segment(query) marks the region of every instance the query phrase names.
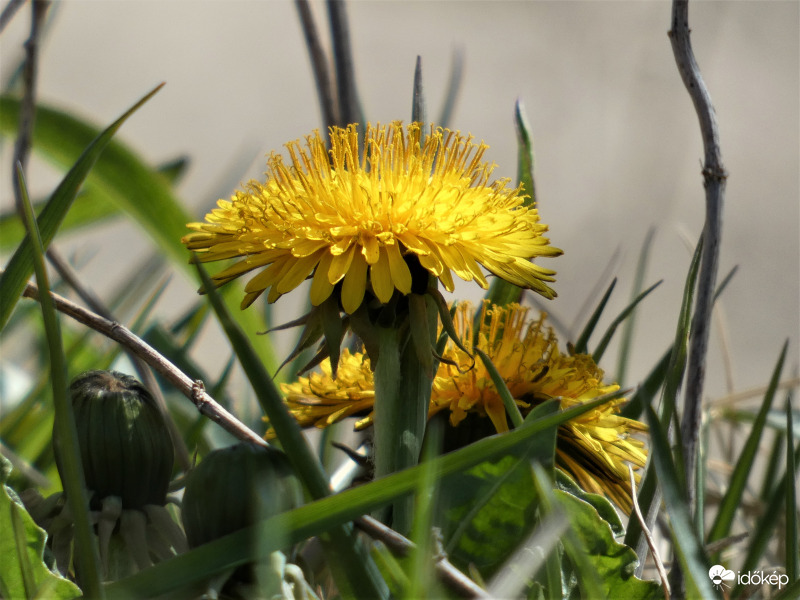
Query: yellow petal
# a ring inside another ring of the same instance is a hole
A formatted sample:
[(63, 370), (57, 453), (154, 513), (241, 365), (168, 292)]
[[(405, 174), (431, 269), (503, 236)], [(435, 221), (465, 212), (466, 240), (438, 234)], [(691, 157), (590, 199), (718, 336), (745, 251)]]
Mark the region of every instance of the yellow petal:
[(362, 253), (368, 264), (373, 265), (379, 260), (380, 250), (380, 245), (377, 239), (373, 236), (369, 234), (363, 234), (361, 237)]
[(318, 306), (328, 298), (334, 289), (334, 284), (330, 283), (328, 276), (330, 265), (334, 257), (328, 251), (324, 251), (322, 256), (317, 266), (312, 282), (310, 290), (310, 299), (313, 306)]
[(349, 249), (342, 254), (338, 254), (334, 253), (328, 272), (328, 281), (334, 285), (342, 279), (349, 269), (355, 253), (355, 246), (351, 245)]
[(390, 300), (394, 291), (394, 287), (388, 254), (385, 246), (379, 253), (379, 257), (376, 263), (370, 267), (371, 280), (373, 291), (381, 303), (385, 304)]
[(388, 258), (391, 275), (395, 287), (403, 294), (409, 294), (411, 291), (412, 279), (409, 267), (402, 256), (399, 243), (393, 243), (385, 246)]
[(315, 265), (319, 262), (320, 252), (318, 252), (309, 256), (292, 259), (290, 267), (277, 283), (277, 293), (283, 294), (293, 290), (309, 276)]
[(354, 253), (351, 265), (344, 277), (341, 294), (342, 304), (345, 311), (349, 314), (353, 313), (360, 305), (364, 297), (366, 284), (367, 264), (363, 256), (359, 253)]

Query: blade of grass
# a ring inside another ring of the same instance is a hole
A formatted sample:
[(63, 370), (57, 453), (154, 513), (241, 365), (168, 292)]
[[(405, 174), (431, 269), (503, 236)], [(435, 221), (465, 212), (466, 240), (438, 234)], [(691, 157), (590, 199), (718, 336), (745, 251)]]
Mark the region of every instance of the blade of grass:
[[(122, 215), (122, 210), (94, 181), (93, 173), (90, 173), (85, 184), (75, 199), (69, 211), (65, 216), (59, 230), (63, 233), (69, 231), (91, 226)], [(0, 250), (8, 250), (16, 247), (24, 239), (25, 231), (16, 211), (10, 211), (0, 215)], [(186, 159), (180, 159), (167, 165), (158, 166), (158, 170), (172, 183), (180, 176), (186, 165)], [(46, 204), (46, 200), (34, 203), (34, 210), (38, 215)], [(102, 169), (103, 158), (99, 160)], [(93, 132), (86, 132), (90, 137)]]
[[(114, 135), (128, 118), (163, 87), (163, 83), (152, 90), (105, 130), (87, 147), (56, 189), (37, 220), (37, 228), (41, 231), (42, 242), (45, 247), (49, 245), (76, 196), (79, 189), (89, 172)], [(4, 328), (23, 291), (25, 283), (33, 271), (32, 244), (29, 235), (16, 250), (0, 278), (0, 331)], [(0, 109), (0, 114), (6, 112)]]
[[(620, 382), (624, 382), (627, 374), (627, 368), (630, 356), (631, 345), (635, 328), (636, 315), (634, 312), (625, 322), (622, 329), (617, 365), (617, 372), (615, 381)], [(631, 295), (631, 303), (638, 296), (643, 288), (646, 271), (649, 261), (652, 244), (655, 234), (655, 228), (651, 226), (648, 230), (642, 245), (637, 263)]]
[[(786, 502), (786, 528), (785, 567), (790, 582), (800, 579), (800, 552), (798, 548), (798, 508), (796, 492), (797, 488), (795, 475), (796, 471), (793, 448), (793, 439), (791, 435), (786, 435), (786, 469), (787, 481), (785, 498)], [(786, 404), (786, 416), (787, 432), (793, 431), (792, 392), (787, 395)]]
[(687, 597), (708, 598), (716, 597), (708, 576), (708, 560), (694, 529), (691, 516), (687, 507), (685, 497), (668, 440), (668, 423), (660, 421), (651, 406), (645, 406), (645, 412), (650, 429), (651, 445), (651, 460), (660, 481), (669, 518), (669, 524), (674, 551), (679, 561), (686, 585)]
[[(762, 561), (765, 551), (775, 535), (774, 530), (786, 501), (786, 486), (794, 482), (796, 485), (796, 469), (793, 473), (785, 472), (776, 485), (769, 501), (766, 505), (761, 517), (753, 529), (746, 555), (740, 570), (742, 572), (755, 570)], [(796, 466), (800, 460), (800, 443), (798, 443), (793, 454), (793, 461)], [(742, 590), (742, 586), (738, 585), (731, 591), (731, 599), (740, 597)]]
[[(231, 317), (220, 296), (200, 263), (196, 261), (198, 272), (208, 292), (208, 296), (219, 322), (225, 332), (256, 395), (295, 471), (313, 498), (320, 499), (330, 494), (330, 488), (322, 466), (306, 441), (297, 423), (289, 412), (277, 387), (252, 347), (246, 335)], [(345, 572), (352, 590), (364, 597), (382, 598), (386, 596), (386, 587), (378, 572), (377, 568), (354, 536), (350, 527), (342, 527), (331, 532), (332, 545), (323, 542), (328, 558), (339, 563)]]
[(442, 127), (447, 128), (449, 125), (461, 85), (463, 72), (463, 52), (457, 49), (453, 52), (448, 82), (444, 100), (437, 123)]
[(578, 354), (584, 354), (588, 353), (588, 341), (591, 336), (617, 282), (616, 276), (610, 284), (595, 310), (578, 338), (575, 344), (574, 352)]
[(639, 302), (640, 302), (664, 281), (660, 280), (637, 296), (616, 318), (610, 325), (592, 354), (594, 359), (595, 363), (599, 363), (618, 326), (626, 320), (634, 311)]
[(480, 357), (493, 382), (495, 387), (503, 402), (506, 412), (510, 419), (514, 428), (521, 426), (523, 422), (523, 418), (515, 401), (505, 382), (488, 355), (479, 348), (472, 348)]
[[(678, 394), (685, 370), (692, 307), (702, 247), (702, 235), (691, 260), (684, 288), (675, 337), (670, 354), (662, 396), (661, 422), (670, 424), (675, 416)], [(642, 511), (646, 516), (647, 527), (652, 530), (661, 502), (661, 493), (656, 473), (651, 460), (639, 489), (638, 502)], [(637, 519), (630, 519), (626, 531), (625, 544), (635, 548), (639, 559), (637, 574), (641, 575), (645, 562), (647, 547), (640, 524)], [(680, 440), (678, 440), (676, 452), (680, 452)], [(679, 438), (679, 428), (675, 427), (675, 433)], [(682, 469), (682, 458), (677, 464)], [(650, 404), (645, 404), (642, 408), (648, 408)], [(677, 480), (685, 482), (685, 478)]]
[(30, 257), (39, 287), (43, 294), (41, 304), (50, 360), (50, 368), (55, 416), (54, 447), (61, 464), (63, 475), (62, 480), (68, 504), (74, 518), (75, 551), (76, 575), (83, 591), (93, 598), (105, 598), (100, 582), (99, 557), (88, 512), (88, 498), (86, 494), (75, 419), (68, 393), (67, 366), (63, 351), (60, 324), (49, 293), (49, 283), (44, 258), (45, 248), (31, 207), (21, 166), (18, 165), (17, 174), (23, 202), (23, 210), (30, 243)]
[(773, 401), (785, 359), (788, 347), (788, 340), (783, 347), (776, 364), (766, 393), (759, 412), (737, 461), (728, 483), (728, 488), (720, 503), (715, 519), (707, 537), (707, 542), (712, 542), (728, 536), (746, 485), (753, 468), (764, 428), (767, 415)]
[(425, 445), (423, 449), (423, 458), (420, 463), (421, 471), (416, 488), (413, 515), (412, 534), (411, 538), (416, 547), (412, 555), (411, 566), (409, 578), (410, 584), (405, 590), (404, 597), (410, 600), (425, 597), (425, 592), (430, 589), (434, 579), (433, 562), (431, 558), (436, 553), (432, 552), (433, 540), (433, 516), (438, 494), (437, 490), (436, 473), (431, 462), (440, 452), (442, 433), (441, 422), (437, 421), (435, 425), (427, 428)]
[[(389, 504), (414, 491), (424, 468), (434, 469), (438, 481), (451, 474), (465, 470), (494, 457), (512, 451), (525, 443), (536, 443), (536, 438), (543, 432), (595, 408), (619, 396), (621, 392), (616, 392), (554, 414), (549, 414), (509, 432), (480, 440), (466, 447), (435, 459), (428, 465), (420, 465), (317, 501), (261, 522), (256, 526), (245, 529), (158, 564), (135, 575), (106, 586), (110, 597), (116, 597), (124, 591), (134, 597), (157, 596), (227, 569), (258, 558), (253, 552), (267, 552), (278, 549), (268, 544), (296, 543), (347, 522)], [(252, 543), (255, 539), (266, 540), (265, 546)]]
[[(528, 196), (524, 203), (526, 207), (536, 207), (535, 189), (533, 169), (535, 164), (532, 138), (529, 132), (529, 126), (522, 102), (517, 99), (514, 116), (518, 147), (518, 184), (522, 186), (523, 190)], [(490, 303), (501, 306), (521, 301), (523, 289), (501, 278), (497, 277), (493, 281), (486, 296)]]
[(420, 56), (417, 56), (414, 75), (413, 88), (412, 111), (411, 121), (420, 123), (423, 128), (427, 122), (427, 115), (422, 76), (422, 60)]

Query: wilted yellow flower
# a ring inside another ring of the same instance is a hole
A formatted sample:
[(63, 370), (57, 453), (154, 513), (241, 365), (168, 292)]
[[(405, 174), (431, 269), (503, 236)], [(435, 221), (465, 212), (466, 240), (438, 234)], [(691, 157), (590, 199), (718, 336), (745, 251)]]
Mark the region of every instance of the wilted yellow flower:
[(524, 206), (523, 188), (509, 188), (507, 178), (489, 182), (493, 166), (481, 160), (487, 146), (459, 133), (432, 127), (429, 135), (423, 136), (418, 122), (404, 128), (398, 121), (388, 127), (368, 125), (361, 152), (357, 125), (330, 129), (330, 152), (318, 132), (287, 145), (291, 164), (274, 152), (269, 158), (266, 183), (251, 181), (229, 201), (221, 200), (204, 222), (187, 225), (195, 231), (181, 241), (204, 262), (233, 258), (243, 259), (212, 277), (219, 286), (251, 271), (262, 269), (246, 284), (242, 308), (247, 307), (267, 289), (270, 303), (313, 276), (309, 298), (316, 307), (337, 291), (347, 314), (357, 310), (368, 290), (382, 303), (388, 302), (396, 290), (403, 294), (426, 291), (428, 274), (435, 275), (449, 292), (454, 288), (452, 272), (465, 281), (475, 280), (485, 289), (489, 286), (480, 266), (514, 284), (552, 298), (556, 293), (544, 282), (552, 282), (555, 272), (529, 262), (534, 257), (560, 255), (562, 251), (550, 246), (536, 209)]
[[(515, 304), (504, 308), (483, 304), (476, 345), (490, 357), (523, 414), (546, 400), (560, 398), (561, 408), (566, 409), (618, 390), (620, 386), (603, 384), (603, 372), (588, 355), (569, 355), (560, 353), (554, 331), (545, 325), (545, 314), (534, 320), (528, 318), (529, 309)], [(643, 468), (647, 457), (643, 442), (631, 435), (646, 432), (646, 426), (638, 421), (619, 416), (619, 408), (626, 400), (620, 397), (560, 425), (557, 434), (556, 456), (558, 465), (570, 473), (585, 490), (606, 495), (625, 510), (630, 510), (631, 502), (627, 464)], [(322, 363), (323, 371), (282, 386), (290, 410), (301, 425), (323, 428), (347, 416), (360, 415), (356, 430), (371, 425), (374, 400), (374, 385), (368, 358), (363, 354), (346, 352), (341, 358), (338, 377), (333, 379), (328, 360)], [(480, 360), (475, 360), (449, 340), (434, 380), (428, 418), (443, 410), (449, 411), (451, 425), (457, 426), (470, 412), (489, 417), (498, 433), (509, 430), (504, 406), (489, 374)], [(457, 306), (454, 322), (459, 338), (467, 349), (473, 348), (474, 310), (467, 302)]]

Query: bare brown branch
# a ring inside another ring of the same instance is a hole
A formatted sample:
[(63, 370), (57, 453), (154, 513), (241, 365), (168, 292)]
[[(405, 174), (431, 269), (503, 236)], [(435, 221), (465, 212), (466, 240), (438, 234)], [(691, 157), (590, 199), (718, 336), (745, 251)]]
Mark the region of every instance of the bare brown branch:
[[(197, 406), (199, 412), (218, 424), (237, 439), (262, 445), (267, 444), (260, 436), (248, 428), (214, 400), (198, 383), (190, 378), (144, 341), (118, 322), (111, 321), (56, 294), (52, 293), (53, 302), (57, 310), (122, 345), (159, 373)], [(39, 291), (35, 285), (28, 284), (23, 292), (23, 296), (39, 301)]]
[(688, 21), (688, 0), (673, 0), (672, 27), (669, 33), (676, 62), (679, 71), (697, 112), (704, 149), (705, 159), (702, 173), (706, 192), (706, 219), (704, 227), (703, 250), (691, 334), (684, 408), (681, 425), (681, 432), (687, 477), (688, 502), (693, 507), (696, 494), (694, 476), (701, 417), (702, 397), (713, 299), (717, 276), (721, 235), (723, 199), (727, 174), (722, 164), (717, 119), (709, 94), (692, 51)]

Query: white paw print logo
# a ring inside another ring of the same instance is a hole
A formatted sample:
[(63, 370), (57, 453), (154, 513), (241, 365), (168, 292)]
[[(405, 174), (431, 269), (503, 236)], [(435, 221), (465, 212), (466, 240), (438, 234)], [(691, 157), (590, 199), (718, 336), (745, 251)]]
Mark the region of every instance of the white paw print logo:
[(721, 565), (713, 565), (709, 571), (709, 577), (714, 585), (718, 590), (725, 586), (725, 581), (731, 581), (735, 579), (734, 571), (726, 569)]

